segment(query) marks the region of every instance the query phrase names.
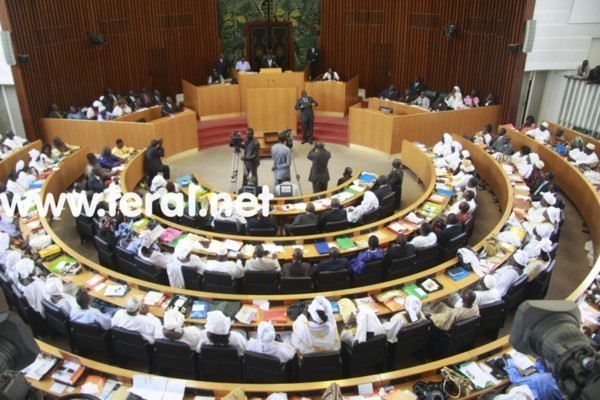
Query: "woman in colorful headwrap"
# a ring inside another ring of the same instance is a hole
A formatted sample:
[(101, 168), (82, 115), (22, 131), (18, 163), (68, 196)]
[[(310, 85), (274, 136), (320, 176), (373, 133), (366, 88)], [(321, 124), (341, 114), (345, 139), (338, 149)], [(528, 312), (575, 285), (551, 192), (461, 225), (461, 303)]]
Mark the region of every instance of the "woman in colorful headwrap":
[(341, 344), (332, 310), (331, 303), (325, 298), (321, 296), (317, 296), (308, 307), (308, 318), (304, 315), (300, 315), (293, 324), (293, 331), (291, 339), (291, 344), (300, 355), (316, 352), (331, 351), (336, 351), (340, 349)]

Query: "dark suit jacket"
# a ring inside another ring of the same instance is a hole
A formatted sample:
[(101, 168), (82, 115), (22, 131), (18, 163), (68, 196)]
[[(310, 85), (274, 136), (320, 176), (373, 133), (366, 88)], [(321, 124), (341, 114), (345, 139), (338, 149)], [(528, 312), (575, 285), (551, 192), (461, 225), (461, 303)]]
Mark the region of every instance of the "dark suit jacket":
[(303, 97), (299, 98), (294, 108), (301, 111), (301, 121), (307, 121), (314, 118), (314, 115), (312, 107), (314, 106), (318, 106), (318, 103), (311, 97), (307, 95), (306, 102)]
[(154, 175), (159, 172), (162, 172), (163, 168), (163, 164), (161, 158), (165, 154), (161, 150), (153, 147), (149, 147), (146, 151), (145, 156), (145, 162), (144, 167), (147, 174)]
[(315, 46), (314, 51), (309, 47), (307, 50), (306, 57), (306, 61), (307, 63), (312, 62), (315, 66), (315, 68), (319, 66), (320, 58), (320, 50), (316, 48)]
[(392, 188), (389, 184), (385, 184), (387, 185), (381, 186), (373, 192), (375, 194), (381, 204), (382, 199), (386, 196), (392, 193)]
[(330, 271), (336, 271), (346, 269), (348, 268), (348, 260), (345, 258), (339, 258), (335, 260), (329, 259), (323, 260), (313, 266), (311, 273), (313, 275), (319, 272)]
[(404, 246), (400, 246), (396, 245), (390, 247), (387, 252), (385, 257), (386, 261), (388, 258), (390, 261), (395, 259), (404, 258), (415, 254), (416, 249), (412, 244), (408, 243)]
[(316, 151), (314, 147), (308, 154), (307, 158), (312, 161), (312, 164), (308, 180), (313, 183), (318, 183), (327, 184), (330, 179), (328, 168), (328, 163), (331, 156), (330, 152), (324, 149)]
[(419, 95), (421, 91), (426, 90), (426, 89), (425, 85), (420, 82), (418, 82), (418, 83), (412, 82), (409, 87), (412, 96)]
[(281, 272), (281, 277), (306, 277), (310, 276), (311, 267), (309, 263), (303, 262), (298, 264), (291, 262), (283, 265)]
[(169, 107), (169, 103), (165, 102), (162, 107), (161, 114), (161, 116), (165, 116), (174, 115), (178, 110), (177, 106), (174, 104), (170, 104), (170, 106)]
[(448, 226), (440, 232), (436, 232), (437, 240), (438, 244), (443, 246), (447, 244), (452, 239), (456, 237), (462, 233), (462, 228), (460, 224), (456, 224), (458, 225)]
[(225, 59), (220, 59), (220, 58), (215, 61), (214, 68), (219, 74), (225, 78), (228, 78), (229, 74), (229, 62)]
[(388, 88), (386, 89), (384, 89), (379, 95), (380, 99), (382, 97), (386, 99), (393, 100), (397, 100), (399, 96), (399, 92), (397, 89), (391, 90)]
[(280, 68), (280, 66), (277, 62), (275, 57), (273, 57), (271, 58), (272, 64), (270, 67), (268, 63), (269, 57), (266, 55), (262, 57), (261, 64), (261, 68)]
[(321, 214), (319, 226), (322, 231), (325, 227), (326, 223), (331, 222), (343, 221), (347, 219), (347, 211), (341, 208), (339, 209), (333, 209)]
[(402, 185), (404, 172), (400, 169), (392, 169), (388, 175), (387, 178), (388, 184), (394, 188), (395, 187), (400, 186)]
[(313, 224), (317, 225), (318, 223), (318, 217), (316, 214), (306, 213), (304, 214), (300, 214), (296, 216), (292, 224), (290, 225), (294, 226), (305, 225)]
[(245, 159), (244, 162), (249, 165), (254, 165), (258, 166), (260, 163), (259, 150), (260, 152), (260, 146), (259, 142), (254, 138), (247, 149), (246, 146), (247, 140), (244, 144), (244, 155)]
[(352, 176), (347, 176), (349, 177), (343, 177), (339, 178), (337, 182), (337, 186), (341, 185), (351, 179), (352, 179)]

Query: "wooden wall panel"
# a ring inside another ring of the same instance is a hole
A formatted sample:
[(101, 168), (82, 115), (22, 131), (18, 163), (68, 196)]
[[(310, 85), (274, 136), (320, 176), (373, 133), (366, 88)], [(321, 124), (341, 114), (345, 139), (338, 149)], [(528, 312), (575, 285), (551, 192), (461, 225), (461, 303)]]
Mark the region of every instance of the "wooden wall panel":
[[(97, 1), (65, 0), (2, 0), (12, 32), (15, 54), (30, 54), (29, 62), (12, 68), (22, 74), (35, 131), (27, 133), (34, 137), (39, 131), (38, 118), (47, 114), (49, 104), (56, 103), (63, 109), (71, 105), (88, 105), (108, 87), (118, 92), (137, 91), (144, 86), (149, 90), (159, 89), (166, 96), (182, 92), (181, 78), (197, 84), (204, 81), (219, 52), (216, 0), (191, 1), (187, 0), (107, 0)], [(103, 34), (108, 42), (103, 46), (93, 46), (85, 35), (86, 31)]]
[[(516, 116), (516, 111), (526, 55), (521, 52), (513, 53), (508, 50), (508, 43), (521, 43), (526, 19), (532, 19), (534, 0), (459, 0), (443, 1), (431, 0), (409, 1), (387, 0), (328, 0), (322, 2), (320, 47), (322, 69), (333, 64), (344, 78), (359, 74), (361, 78), (360, 86), (366, 88), (369, 96), (377, 95), (386, 85), (382, 82), (392, 83), (401, 89), (406, 88), (416, 75), (422, 76), (425, 84), (434, 90), (447, 91), (454, 85), (460, 86), (464, 95), (475, 88), (482, 98), (491, 91), (505, 105), (502, 121), (513, 121)], [(449, 41), (442, 34), (442, 28), (451, 20), (457, 21), (458, 35)], [(384, 49), (389, 49), (392, 62), (387, 62), (381, 54)]]

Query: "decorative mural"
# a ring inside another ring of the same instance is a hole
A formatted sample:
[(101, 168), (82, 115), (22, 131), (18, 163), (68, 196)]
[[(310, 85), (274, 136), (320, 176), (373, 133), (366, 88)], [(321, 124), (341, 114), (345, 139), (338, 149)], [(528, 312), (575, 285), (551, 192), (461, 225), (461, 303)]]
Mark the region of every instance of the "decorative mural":
[(221, 47), (227, 58), (233, 63), (245, 55), (250, 61), (258, 56), (246, 54), (246, 24), (254, 22), (289, 22), (292, 28), (293, 44), (293, 49), (271, 49), (275, 52), (288, 51), (293, 52), (293, 70), (303, 70), (306, 63), (306, 50), (312, 42), (317, 42), (319, 34), (320, 18), (320, 0), (218, 0), (218, 11), (219, 29), (221, 41)]

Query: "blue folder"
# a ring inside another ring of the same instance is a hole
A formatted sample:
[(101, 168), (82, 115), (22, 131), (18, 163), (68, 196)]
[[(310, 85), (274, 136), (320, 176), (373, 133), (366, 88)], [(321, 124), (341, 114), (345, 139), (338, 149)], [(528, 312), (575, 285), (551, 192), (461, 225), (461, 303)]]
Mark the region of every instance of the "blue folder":
[(315, 242), (314, 245), (319, 255), (320, 254), (328, 254), (329, 252), (329, 245), (325, 242)]

